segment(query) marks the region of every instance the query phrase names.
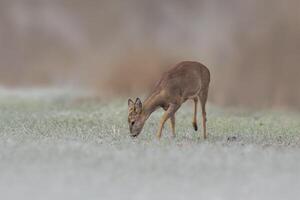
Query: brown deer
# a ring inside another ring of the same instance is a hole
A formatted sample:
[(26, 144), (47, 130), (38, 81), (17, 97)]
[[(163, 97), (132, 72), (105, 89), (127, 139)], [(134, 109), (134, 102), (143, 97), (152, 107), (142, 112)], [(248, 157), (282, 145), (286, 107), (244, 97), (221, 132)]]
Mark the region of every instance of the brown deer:
[(175, 137), (175, 114), (182, 104), (189, 99), (194, 100), (194, 107), (193, 126), (196, 132), (198, 130), (197, 121), (197, 109), (198, 99), (200, 100), (202, 111), (204, 138), (205, 140), (207, 138), (206, 127), (206, 107), (205, 109), (208, 94), (210, 79), (210, 71), (202, 64), (197, 62), (185, 61), (176, 65), (176, 66), (165, 73), (155, 87), (147, 99), (142, 103), (138, 97), (135, 102), (130, 99), (128, 101), (129, 112), (128, 116), (128, 120), (130, 131), (130, 135), (134, 137), (138, 136), (142, 130), (145, 122), (154, 111), (158, 108), (162, 108), (166, 111), (161, 119), (157, 135), (160, 140), (165, 122), (170, 119), (171, 128), (173, 137)]

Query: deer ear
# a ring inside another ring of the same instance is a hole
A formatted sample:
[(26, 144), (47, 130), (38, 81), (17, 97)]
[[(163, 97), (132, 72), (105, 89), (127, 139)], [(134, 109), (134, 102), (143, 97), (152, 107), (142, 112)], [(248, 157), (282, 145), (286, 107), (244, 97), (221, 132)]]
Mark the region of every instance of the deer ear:
[(140, 99), (138, 97), (135, 102), (135, 109), (137, 113), (141, 113), (142, 109), (142, 103)]
[(135, 104), (131, 99), (128, 99), (128, 107), (130, 108), (134, 108)]

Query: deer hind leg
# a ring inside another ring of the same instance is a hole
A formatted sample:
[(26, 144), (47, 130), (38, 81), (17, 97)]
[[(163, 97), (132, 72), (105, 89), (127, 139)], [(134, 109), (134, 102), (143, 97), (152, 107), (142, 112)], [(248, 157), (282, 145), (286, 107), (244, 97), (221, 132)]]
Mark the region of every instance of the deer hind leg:
[(197, 121), (197, 109), (198, 101), (198, 97), (196, 97), (192, 100), (194, 100), (194, 109), (193, 124), (194, 130), (197, 131), (198, 130)]
[(203, 130), (203, 134), (205, 140), (207, 138), (206, 125), (207, 118), (206, 117), (206, 105), (208, 93), (208, 90), (201, 90), (199, 96), (200, 101), (202, 110), (202, 118)]
[(165, 112), (162, 118), (161, 119), (159, 127), (157, 134), (158, 139), (162, 138), (161, 137), (162, 131), (165, 123), (170, 117), (174, 116), (175, 112), (177, 111), (180, 106), (179, 106), (175, 104), (171, 104), (167, 110)]
[(170, 124), (172, 132), (172, 137), (175, 138), (176, 137), (175, 130), (175, 114), (173, 114), (170, 118)]

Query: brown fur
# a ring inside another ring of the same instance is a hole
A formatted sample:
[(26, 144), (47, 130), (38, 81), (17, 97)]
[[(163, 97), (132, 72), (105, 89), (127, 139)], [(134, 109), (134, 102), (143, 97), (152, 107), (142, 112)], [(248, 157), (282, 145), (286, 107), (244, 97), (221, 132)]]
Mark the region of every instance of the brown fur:
[(131, 99), (128, 100), (129, 112), (128, 119), (131, 135), (136, 137), (141, 131), (145, 122), (154, 111), (158, 108), (164, 108), (165, 112), (160, 122), (159, 128), (157, 132), (157, 137), (161, 138), (162, 130), (166, 121), (170, 118), (173, 137), (175, 135), (175, 113), (186, 100), (191, 99), (194, 101), (194, 107), (193, 126), (196, 131), (197, 129), (197, 104), (199, 99), (201, 104), (203, 121), (204, 136), (205, 140), (207, 138), (206, 129), (206, 111), (205, 107), (207, 99), (210, 80), (210, 71), (203, 65), (201, 63), (189, 61), (185, 61), (180, 63), (163, 75), (148, 98), (142, 104), (138, 97), (134, 103)]

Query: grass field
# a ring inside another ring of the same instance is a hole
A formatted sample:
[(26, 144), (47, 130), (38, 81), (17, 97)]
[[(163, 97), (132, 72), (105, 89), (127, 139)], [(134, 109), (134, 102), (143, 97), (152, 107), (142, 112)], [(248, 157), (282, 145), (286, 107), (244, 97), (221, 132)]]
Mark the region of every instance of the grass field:
[(229, 199), (298, 199), (300, 194), (300, 115), (296, 113), (265, 111), (254, 112), (245, 110), (223, 109), (212, 105), (208, 105), (208, 125), (209, 139), (205, 142), (199, 132), (195, 132), (192, 127), (192, 104), (186, 103), (177, 114), (177, 137), (172, 140), (169, 126), (164, 130), (162, 141), (157, 141), (155, 134), (162, 111), (154, 113), (148, 121), (142, 134), (134, 140), (128, 136), (127, 115), (127, 99), (118, 99), (110, 101), (92, 100), (79, 93), (61, 90), (12, 90), (0, 89), (0, 199), (129, 199), (210, 199), (214, 200)]

